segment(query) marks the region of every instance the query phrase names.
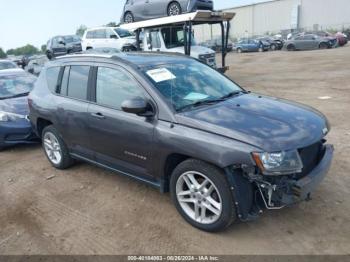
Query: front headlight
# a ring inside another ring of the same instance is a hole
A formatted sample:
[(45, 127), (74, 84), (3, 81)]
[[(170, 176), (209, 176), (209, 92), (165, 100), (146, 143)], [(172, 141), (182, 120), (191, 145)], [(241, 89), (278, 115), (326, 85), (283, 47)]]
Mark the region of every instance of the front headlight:
[(1, 111), (0, 112), (0, 122), (4, 122), (15, 121), (20, 119), (24, 119), (27, 117), (19, 114), (12, 113)]
[(302, 172), (303, 166), (301, 159), (297, 150), (291, 151), (286, 151), (270, 153), (253, 153), (253, 158), (257, 165), (259, 167), (263, 174), (268, 175), (282, 175), (289, 174), (298, 173)]

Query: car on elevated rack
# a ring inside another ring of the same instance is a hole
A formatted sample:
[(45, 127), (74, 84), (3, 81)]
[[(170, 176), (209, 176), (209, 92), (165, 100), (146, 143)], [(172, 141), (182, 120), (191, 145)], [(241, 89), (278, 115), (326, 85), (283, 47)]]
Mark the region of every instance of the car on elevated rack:
[(37, 137), (35, 136), (28, 118), (29, 110), (27, 98), (29, 93), (33, 88), (36, 77), (35, 77), (19, 68), (15, 69), (0, 70), (0, 150), (17, 144), (37, 142)]
[(183, 55), (160, 53), (144, 53), (132, 52), (115, 55), (75, 55), (63, 57), (49, 63), (42, 72), (29, 98), (30, 120), (38, 136), (42, 137), (43, 149), (50, 163), (58, 169), (67, 169), (74, 163), (74, 159), (82, 160), (133, 178), (153, 186), (164, 192), (170, 191), (175, 206), (184, 219), (197, 228), (208, 231), (224, 230), (235, 220), (247, 221), (257, 218), (264, 208), (277, 209), (308, 199), (325, 177), (330, 167), (333, 155), (333, 146), (326, 144), (325, 137), (330, 129), (326, 116), (314, 109), (291, 101), (250, 93), (221, 73), (195, 59)]
[(121, 19), (121, 23), (130, 23), (139, 21), (167, 16), (171, 16), (178, 15), (185, 13), (193, 12), (199, 10), (213, 10), (213, 0), (127, 0), (125, 4)]

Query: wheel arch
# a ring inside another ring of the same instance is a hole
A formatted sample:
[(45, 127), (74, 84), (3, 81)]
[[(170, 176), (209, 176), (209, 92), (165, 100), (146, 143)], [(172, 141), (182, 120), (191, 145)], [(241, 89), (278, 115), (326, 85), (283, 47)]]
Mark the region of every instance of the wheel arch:
[(42, 133), (45, 128), (46, 127), (54, 124), (50, 121), (46, 119), (39, 117), (36, 122), (36, 126), (37, 134), (40, 138), (42, 137)]

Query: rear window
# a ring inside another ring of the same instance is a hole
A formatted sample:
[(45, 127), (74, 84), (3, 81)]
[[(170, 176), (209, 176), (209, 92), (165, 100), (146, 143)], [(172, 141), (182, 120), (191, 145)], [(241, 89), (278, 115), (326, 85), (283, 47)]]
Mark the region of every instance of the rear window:
[(88, 66), (71, 66), (69, 75), (68, 90), (68, 96), (74, 98), (84, 100), (88, 99), (87, 98), (87, 92), (88, 82), (90, 67)]
[(48, 68), (46, 72), (46, 75), (48, 87), (50, 91), (55, 93), (57, 89), (58, 79), (58, 78), (60, 71), (60, 67), (50, 67), (52, 68)]
[(9, 69), (17, 68), (17, 65), (15, 63), (8, 61), (0, 61), (0, 70)]

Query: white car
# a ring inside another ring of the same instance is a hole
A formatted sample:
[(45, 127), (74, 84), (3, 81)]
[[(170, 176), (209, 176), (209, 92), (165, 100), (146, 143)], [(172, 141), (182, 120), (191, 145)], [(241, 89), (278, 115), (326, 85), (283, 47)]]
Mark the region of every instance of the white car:
[(136, 50), (136, 39), (135, 35), (127, 30), (117, 27), (100, 27), (98, 28), (93, 28), (86, 30), (82, 39), (82, 46), (83, 52), (90, 49), (103, 48), (114, 48), (124, 52)]

